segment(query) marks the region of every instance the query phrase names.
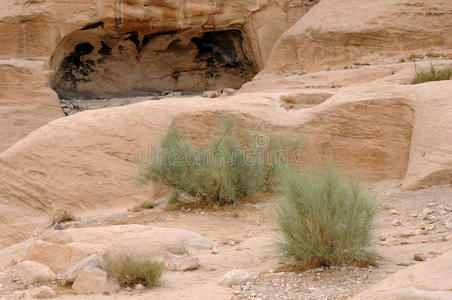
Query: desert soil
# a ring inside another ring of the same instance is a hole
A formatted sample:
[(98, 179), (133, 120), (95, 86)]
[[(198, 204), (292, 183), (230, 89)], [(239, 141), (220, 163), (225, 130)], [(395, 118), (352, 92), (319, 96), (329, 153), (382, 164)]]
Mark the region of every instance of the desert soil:
[[(197, 232), (212, 240), (217, 245), (214, 251), (209, 250), (198, 255), (201, 261), (201, 267), (197, 270), (189, 272), (165, 272), (159, 287), (146, 291), (124, 290), (113, 298), (118, 299), (237, 299), (245, 298), (258, 299), (347, 299), (393, 273), (397, 271), (419, 262), (414, 259), (414, 254), (420, 254), (426, 261), (445, 252), (452, 247), (452, 185), (439, 186), (413, 191), (404, 191), (400, 189), (400, 182), (393, 180), (372, 184), (371, 189), (378, 195), (379, 207), (375, 237), (375, 247), (380, 256), (377, 266), (364, 268), (353, 267), (333, 268), (322, 268), (296, 273), (286, 269), (284, 261), (279, 257), (274, 244), (278, 240), (277, 228), (274, 219), (276, 199), (273, 198), (251, 203), (245, 203), (215, 210), (169, 211), (165, 208), (164, 199), (155, 209), (138, 212), (127, 211), (124, 207), (121, 212), (93, 212), (66, 226), (73, 227), (100, 226), (126, 224), (144, 224), (162, 227), (182, 228)], [(224, 274), (233, 269), (243, 269), (254, 275), (255, 279), (243, 285), (229, 288), (218, 285)], [(22, 288), (12, 267), (0, 272), (0, 294), (9, 294)], [(80, 299), (80, 296), (74, 296), (70, 289), (58, 288), (58, 293), (64, 299)], [(112, 297), (107, 295), (91, 295), (81, 297), (85, 299), (106, 299)], [(20, 291), (15, 294), (20, 296)]]

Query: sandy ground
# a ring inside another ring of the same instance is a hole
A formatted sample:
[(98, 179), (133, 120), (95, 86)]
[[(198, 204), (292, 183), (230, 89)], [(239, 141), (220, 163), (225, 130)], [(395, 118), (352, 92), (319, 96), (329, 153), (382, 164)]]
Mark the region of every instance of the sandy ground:
[[(377, 267), (371, 267), (364, 269), (328, 269), (300, 274), (297, 281), (287, 287), (284, 283), (292, 273), (272, 274), (277, 269), (285, 266), (274, 246), (277, 239), (277, 229), (274, 220), (274, 211), (275, 199), (267, 199), (259, 202), (242, 204), (215, 210), (195, 210), (190, 212), (166, 211), (163, 203), (155, 209), (139, 212), (101, 212), (96, 216), (84, 216), (70, 227), (100, 226), (124, 224), (146, 224), (164, 227), (183, 228), (197, 232), (212, 240), (217, 245), (218, 253), (214, 255), (210, 250), (199, 254), (201, 266), (198, 270), (189, 272), (165, 272), (160, 287), (143, 292), (124, 290), (113, 298), (115, 299), (229, 299), (234, 293), (239, 296), (266, 299), (346, 299), (393, 273), (417, 262), (413, 258), (415, 254), (423, 254), (427, 260), (452, 249), (452, 230), (446, 227), (452, 220), (452, 186), (440, 186), (414, 191), (404, 191), (400, 189), (400, 182), (391, 180), (371, 185), (372, 190), (379, 195), (379, 211), (375, 236), (375, 246), (380, 256)], [(223, 275), (232, 269), (243, 269), (256, 276), (255, 282), (241, 287), (228, 288), (218, 285)], [(12, 268), (7, 268), (0, 274), (0, 294), (9, 294), (21, 286), (15, 280)], [(58, 292), (62, 299), (111, 299), (112, 295), (73, 296), (70, 289), (59, 288)], [(426, 217), (422, 214), (425, 209), (432, 210)]]

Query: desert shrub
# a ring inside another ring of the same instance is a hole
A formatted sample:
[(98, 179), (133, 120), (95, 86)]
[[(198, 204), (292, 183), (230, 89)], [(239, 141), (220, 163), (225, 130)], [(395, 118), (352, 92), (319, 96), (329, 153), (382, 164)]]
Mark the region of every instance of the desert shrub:
[(264, 143), (260, 144), (248, 136), (240, 140), (236, 135), (234, 129), (234, 120), (230, 117), (223, 117), (220, 123), (222, 130), (220, 134), (211, 137), (210, 145), (206, 147), (196, 147), (188, 140), (183, 138), (175, 123), (170, 127), (168, 132), (161, 141), (161, 149), (157, 154), (150, 157), (149, 161), (142, 166), (139, 176), (139, 182), (144, 183), (151, 181), (163, 183), (173, 188), (171, 203), (175, 203), (181, 194), (188, 195), (193, 198), (198, 206), (206, 206), (231, 204), (243, 197), (247, 197), (255, 193), (271, 191), (272, 187), (276, 181), (276, 176), (281, 165), (278, 149), (282, 144), (263, 136)]
[(128, 209), (128, 211), (133, 212), (139, 212), (144, 210), (153, 209), (154, 207), (154, 202), (150, 200), (143, 200), (143, 201), (137, 204), (137, 205), (130, 209)]
[(163, 267), (161, 263), (142, 257), (136, 257), (129, 255), (117, 255), (115, 256), (109, 256), (105, 259), (105, 263), (102, 267), (108, 274), (110, 277), (115, 278), (122, 287), (133, 287), (138, 284), (141, 284), (146, 287), (150, 288), (157, 285), (162, 274)]
[(59, 209), (55, 211), (50, 218), (50, 221), (51, 225), (56, 225), (54, 224), (61, 223), (74, 221), (77, 219), (76, 218), (73, 214), (68, 211), (64, 209)]
[(351, 264), (364, 265), (373, 264), (375, 260), (375, 253), (370, 249), (373, 229), (373, 220), (376, 213), (376, 207), (374, 199), (360, 183), (343, 178), (333, 166), (327, 166), (321, 172), (302, 172), (288, 171), (284, 177), (284, 181), (282, 186), (283, 196), (277, 205), (277, 220), (281, 234), (281, 238), (278, 244), (278, 248), (284, 256), (301, 268)]
[(437, 69), (433, 67), (433, 64), (430, 69), (430, 70), (418, 72), (417, 71), (415, 77), (412, 79), (411, 84), (418, 84), (431, 81), (451, 80), (452, 78), (452, 68)]
[(142, 201), (139, 205), (139, 208), (144, 209), (150, 209), (154, 208), (154, 202), (150, 200), (146, 200)]

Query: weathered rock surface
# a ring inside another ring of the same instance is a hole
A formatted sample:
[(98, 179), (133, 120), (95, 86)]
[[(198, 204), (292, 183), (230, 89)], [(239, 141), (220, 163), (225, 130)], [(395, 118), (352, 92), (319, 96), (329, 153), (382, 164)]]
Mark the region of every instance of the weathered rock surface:
[(81, 243), (73, 243), (64, 245), (46, 242), (37, 240), (31, 246), (28, 250), (25, 259), (39, 262), (48, 266), (57, 274), (60, 274), (64, 272), (70, 267), (83, 258), (100, 250), (103, 249), (94, 245), (89, 245)]
[(357, 64), (377, 64), (383, 61), (395, 63), (401, 58), (407, 59), (411, 56), (418, 57), (422, 55), (435, 53), (439, 56), (448, 57), (452, 52), (452, 14), (449, 1), (445, 0), (421, 1), (414, 2), (409, 0), (386, 0), (375, 2), (363, 2), (355, 0), (323, 0), (286, 32), (280, 38), (273, 49), (265, 68), (264, 73), (295, 74), (324, 70), (331, 68), (342, 68)]
[(37, 240), (41, 240), (45, 242), (58, 244), (65, 245), (74, 241), (71, 235), (65, 231), (57, 230), (50, 230), (40, 234), (37, 238)]
[(243, 270), (237, 269), (239, 270), (233, 270), (224, 275), (224, 277), (219, 283), (220, 285), (224, 285), (230, 287), (234, 285), (238, 285), (246, 282), (252, 280), (253, 276), (249, 273)]
[(451, 289), (452, 275), (450, 271), (452, 267), (452, 251), (442, 255), (427, 262), (418, 264), (398, 272), (367, 290), (353, 298), (355, 300), (381, 300), (388, 299), (393, 300), (426, 299), (439, 299), (441, 300), (452, 299), (452, 293)]
[[(185, 254), (189, 255), (205, 249), (211, 249), (214, 245), (211, 241), (196, 233), (187, 230), (155, 227), (140, 225), (122, 225), (124, 226), (90, 227), (64, 230), (74, 242), (64, 245), (37, 240), (29, 247), (24, 259), (33, 260), (48, 265), (56, 274), (62, 274), (62, 283), (67, 284), (73, 283), (80, 270), (87, 266), (97, 267), (102, 263), (101, 255), (116, 255), (125, 254), (149, 257), (163, 260), (166, 252)], [(193, 269), (199, 266), (199, 259), (188, 257), (179, 260), (179, 256), (174, 256), (176, 269), (183, 271)]]
[(42, 286), (33, 290), (31, 295), (32, 295), (33, 298), (38, 299), (46, 299), (55, 298), (56, 296), (56, 292), (50, 287), (46, 286)]
[[(138, 188), (135, 184), (137, 161), (148, 156), (152, 145), (157, 145), (162, 132), (176, 118), (184, 133), (198, 143), (205, 142), (209, 127), (214, 129), (223, 110), (236, 116), (241, 129), (252, 128), (254, 132), (277, 134), (288, 136), (302, 136), (309, 145), (299, 158), (301, 162), (331, 154), (339, 166), (362, 177), (371, 179), (404, 178), (406, 187), (415, 188), (420, 186), (447, 182), (452, 166), (452, 158), (448, 150), (451, 130), (442, 130), (449, 127), (452, 89), (448, 81), (434, 82), (417, 85), (399, 85), (410, 80), (414, 73), (413, 63), (392, 66), (368, 67), (352, 70), (323, 72), (291, 77), (271, 83), (264, 80), (261, 86), (257, 80), (244, 89), (263, 88), (261, 92), (241, 93), (228, 98), (205, 99), (201, 98), (170, 99), (163, 101), (148, 101), (122, 107), (83, 112), (51, 123), (39, 129), (0, 155), (0, 197), (5, 200), (0, 205), (0, 214), (8, 220), (8, 226), (0, 225), (0, 244), (8, 245), (21, 240), (35, 228), (40, 216), (43, 223), (48, 217), (41, 212), (57, 206), (85, 210), (99, 208), (132, 205), (152, 195), (152, 186)], [(280, 98), (288, 93), (283, 90), (290, 87), (294, 93), (308, 93), (304, 88), (316, 82), (327, 86), (318, 86), (316, 94), (327, 93), (334, 95), (322, 103), (307, 108), (286, 110)], [(451, 65), (450, 61), (436, 63), (437, 67)], [(418, 68), (428, 68), (430, 63), (424, 62)], [(352, 84), (359, 77), (361, 84)], [(329, 84), (343, 87), (333, 89)]]
[(318, 1), (306, 0), (296, 2), (287, 0), (268, 2), (244, 0), (224, 1), (220, 3), (208, 1), (183, 1), (179, 0), (147, 1), (136, 0), (120, 2), (88, 0), (75, 2), (18, 0), (0, 2), (0, 42), (2, 46), (0, 50), (0, 153), (37, 128), (64, 115), (59, 105), (57, 95), (49, 86), (55, 89), (60, 95), (79, 98), (94, 97), (139, 95), (144, 93), (159, 92), (163, 89), (197, 91), (209, 88), (232, 86), (238, 88), (262, 68), (275, 41)]
[(72, 284), (75, 280), (79, 272), (86, 267), (94, 267), (96, 268), (101, 266), (103, 262), (103, 260), (100, 256), (96, 254), (93, 254), (77, 262), (66, 270), (63, 274), (61, 280), (61, 281), (64, 285), (68, 285)]
[(43, 62), (39, 61), (13, 60), (0, 60), (0, 153), (33, 131), (53, 120), (63, 116), (64, 115), (60, 108), (56, 93), (49, 88), (48, 79), (43, 72)]
[(17, 265), (17, 271), (18, 275), (21, 280), (25, 285), (36, 284), (45, 284), (56, 280), (56, 277), (49, 267), (41, 263), (33, 261), (23, 261)]
[(79, 272), (75, 281), (72, 287), (73, 291), (77, 294), (84, 294), (109, 293), (117, 293), (120, 289), (119, 285), (111, 279), (109, 279), (106, 272), (101, 269), (88, 266), (83, 269)]
[(200, 265), (199, 258), (194, 256), (185, 256), (177, 255), (167, 252), (165, 256), (164, 265), (166, 269), (173, 271), (188, 271), (197, 269)]
[[(147, 102), (125, 107), (85, 112), (52, 122), (30, 134), (0, 155), (0, 217), (6, 221), (0, 224), (0, 248), (26, 239), (34, 229), (46, 223), (46, 212), (63, 206), (83, 211), (107, 206), (116, 207), (143, 200), (152, 191), (152, 187), (136, 188), (136, 161), (147, 156), (173, 118), (179, 119), (184, 131), (197, 142), (202, 143), (208, 134), (207, 125), (213, 126), (221, 112), (226, 110), (237, 116), (242, 128), (249, 127), (265, 133), (304, 137), (310, 146), (300, 157), (302, 163), (331, 153), (340, 166), (366, 179), (405, 178), (404, 187), (411, 188), (450, 182), (452, 163), (450, 152), (450, 96), (452, 92), (449, 82), (435, 82), (413, 86), (405, 84), (414, 76), (415, 68), (413, 63), (393, 64), (411, 51), (438, 51), (442, 54), (433, 62), (435, 66), (450, 66), (452, 61), (444, 59), (450, 46), (450, 13), (445, 0), (425, 1), (414, 4), (406, 0), (388, 1), (364, 5), (356, 0), (325, 0), (313, 8), (278, 41), (265, 71), (232, 97), (213, 99), (194, 98)], [(14, 84), (5, 83), (9, 95), (14, 95), (14, 90), (33, 91), (33, 98), (49, 94), (48, 79), (54, 81), (62, 74), (77, 81), (86, 74), (106, 83), (96, 84), (100, 92), (111, 93), (110, 88), (127, 86), (101, 73), (90, 71), (91, 63), (108, 56), (107, 65), (117, 65), (120, 75), (131, 73), (121, 71), (129, 67), (128, 55), (122, 60), (116, 61), (120, 51), (115, 39), (121, 36), (122, 51), (149, 62), (144, 48), (154, 49), (153, 41), (164, 41), (170, 52), (181, 47), (190, 52), (199, 50), (180, 46), (193, 42), (185, 35), (179, 46), (166, 44), (172, 35), (187, 34), (194, 29), (199, 40), (200, 29), (218, 32), (236, 30), (235, 24), (244, 24), (242, 35), (250, 37), (242, 52), (252, 55), (257, 69), (261, 69), (274, 41), (280, 33), (308, 10), (316, 1), (259, 3), (243, 1), (226, 2), (219, 6), (204, 2), (165, 1), (147, 6), (138, 1), (129, 1), (118, 7), (109, 1), (86, 2), (69, 4), (52, 1), (18, 1), (14, 4), (2, 2), (0, 17), (5, 40), (15, 36), (24, 36), (22, 30), (30, 30), (25, 39), (16, 39), (0, 50), (0, 58), (23, 57), (47, 58), (53, 50), (49, 74), (44, 76), (39, 70), (46, 68), (42, 62), (10, 61), (16, 69), (23, 65), (34, 72), (24, 77), (14, 75)], [(276, 77), (275, 73), (292, 74), (291, 68), (297, 68), (296, 74), (308, 70), (325, 70), (330, 67), (375, 62), (386, 64), (342, 70)], [(82, 74), (70, 74), (60, 68), (64, 63), (83, 66)], [(17, 114), (10, 114), (7, 108), (4, 120), (28, 128), (28, 122), (16, 122)], [(26, 133), (14, 137), (14, 126), (5, 125), (12, 132), (7, 134), (9, 147)], [(163, 80), (185, 82), (181, 72)], [(292, 95), (296, 102), (288, 106), (281, 99)], [(225, 41), (217, 36), (213, 40), (220, 49)], [(417, 63), (417, 69), (429, 67), (430, 61)], [(24, 120), (35, 120), (44, 114), (31, 118), (29, 113), (22, 115)], [(44, 123), (53, 116), (39, 120), (33, 126)], [(35, 16), (20, 23), (22, 16)], [(112, 42), (106, 33), (114, 33)], [(190, 28), (187, 32), (172, 32)], [(31, 82), (32, 90), (24, 82)], [(151, 19), (154, 27), (147, 26)]]

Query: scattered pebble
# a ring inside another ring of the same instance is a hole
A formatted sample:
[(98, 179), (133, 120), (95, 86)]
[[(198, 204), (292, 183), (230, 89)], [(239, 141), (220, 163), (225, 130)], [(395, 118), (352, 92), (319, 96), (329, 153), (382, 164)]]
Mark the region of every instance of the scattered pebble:
[[(234, 294), (241, 299), (246, 299), (250, 298), (254, 299), (271, 300), (275, 299), (294, 300), (304, 299), (308, 300), (325, 299), (346, 299), (356, 294), (360, 291), (388, 276), (388, 272), (382, 269), (371, 267), (366, 268), (350, 267), (333, 267), (331, 268), (319, 268), (311, 270), (298, 274), (293, 272), (287, 273), (272, 273), (262, 274), (255, 279), (239, 286), (234, 286)], [(299, 295), (303, 295), (302, 299)]]
[(414, 260), (417, 261), (425, 261), (426, 258), (424, 254), (418, 253), (420, 254), (415, 254), (414, 256)]
[(393, 226), (398, 226), (402, 225), (402, 221), (400, 220), (394, 220), (392, 223)]

